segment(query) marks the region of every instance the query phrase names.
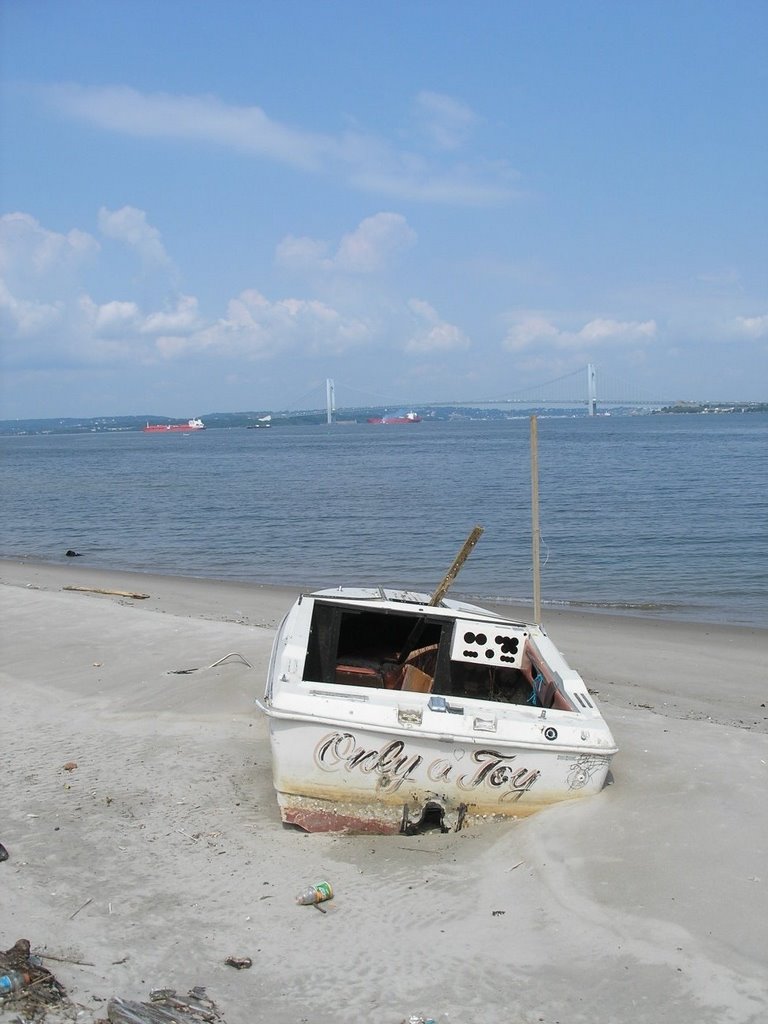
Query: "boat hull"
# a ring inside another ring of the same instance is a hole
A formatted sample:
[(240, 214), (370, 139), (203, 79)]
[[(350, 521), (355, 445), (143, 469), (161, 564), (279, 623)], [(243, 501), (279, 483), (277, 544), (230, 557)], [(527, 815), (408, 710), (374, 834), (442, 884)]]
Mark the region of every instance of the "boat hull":
[(613, 753), (600, 749), (568, 749), (500, 742), (492, 737), (470, 740), (446, 735), (429, 737), (406, 731), (390, 733), (329, 722), (315, 723), (274, 716), (270, 716), (273, 780), (283, 821), (311, 832), (330, 831), (385, 833), (407, 832), (432, 808), (434, 825), (442, 824), (444, 831), (455, 831), (472, 821), (524, 817), (554, 803), (595, 795), (604, 787)]

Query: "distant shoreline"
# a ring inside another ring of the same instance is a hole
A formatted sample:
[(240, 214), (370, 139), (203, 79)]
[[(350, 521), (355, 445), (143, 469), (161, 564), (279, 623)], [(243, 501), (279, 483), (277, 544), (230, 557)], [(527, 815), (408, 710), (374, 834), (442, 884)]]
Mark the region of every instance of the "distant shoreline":
[[(0, 436), (61, 435), (91, 433), (131, 433), (143, 431), (148, 421), (184, 424), (184, 419), (154, 414), (150, 416), (119, 416), (24, 418), (0, 420)], [(525, 419), (532, 415), (544, 417), (587, 417), (586, 406), (552, 408), (548, 406), (511, 409), (492, 409), (469, 406), (415, 406), (414, 408), (424, 422), (445, 423), (457, 420), (492, 421), (496, 420)], [(646, 407), (619, 406), (606, 409), (598, 404), (598, 416), (609, 417), (665, 415), (729, 415), (751, 413), (768, 413), (768, 402), (680, 402), (670, 406)], [(291, 412), (250, 411), (234, 413), (206, 413), (202, 417), (208, 430), (256, 426), (265, 415), (271, 415), (271, 427), (327, 425), (327, 416), (325, 411)], [(380, 406), (347, 410), (335, 420), (340, 424), (365, 424), (369, 418), (383, 415), (388, 411)]]

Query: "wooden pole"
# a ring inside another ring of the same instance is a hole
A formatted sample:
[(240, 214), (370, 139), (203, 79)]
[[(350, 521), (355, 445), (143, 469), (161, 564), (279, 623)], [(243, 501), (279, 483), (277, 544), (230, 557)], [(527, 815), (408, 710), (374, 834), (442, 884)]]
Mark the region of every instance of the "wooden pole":
[(482, 526), (477, 525), (472, 530), (453, 563), (430, 599), (429, 606), (438, 606), (458, 574), (464, 563), (484, 531)]
[(531, 476), (531, 506), (533, 586), (534, 620), (537, 624), (541, 622), (541, 597), (539, 503), (538, 474), (538, 432), (536, 415), (531, 415), (530, 420)]

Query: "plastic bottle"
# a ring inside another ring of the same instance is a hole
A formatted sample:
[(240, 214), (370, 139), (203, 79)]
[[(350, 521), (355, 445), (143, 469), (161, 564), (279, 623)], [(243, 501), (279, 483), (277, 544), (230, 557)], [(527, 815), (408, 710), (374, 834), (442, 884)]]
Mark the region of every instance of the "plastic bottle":
[(324, 881), (308, 887), (296, 895), (296, 903), (306, 905), (316, 904), (332, 898), (333, 892), (331, 885)]
[(30, 984), (31, 979), (29, 973), (13, 970), (4, 975), (0, 976), (0, 998), (21, 990)]

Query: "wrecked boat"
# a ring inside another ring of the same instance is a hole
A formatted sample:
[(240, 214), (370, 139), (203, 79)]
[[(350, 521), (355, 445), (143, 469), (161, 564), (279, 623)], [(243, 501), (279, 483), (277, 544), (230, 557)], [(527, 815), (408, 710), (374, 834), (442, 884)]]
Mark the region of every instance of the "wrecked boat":
[(581, 676), (569, 666), (541, 625), (519, 622), (471, 604), (401, 590), (341, 588), (301, 595), (284, 619), (275, 638), (264, 699), (258, 703), (269, 719), (274, 784), (283, 821), (310, 832), (333, 831), (410, 834), (425, 829), (456, 830), (476, 820), (523, 816), (558, 801), (576, 800), (601, 791), (617, 746)]

